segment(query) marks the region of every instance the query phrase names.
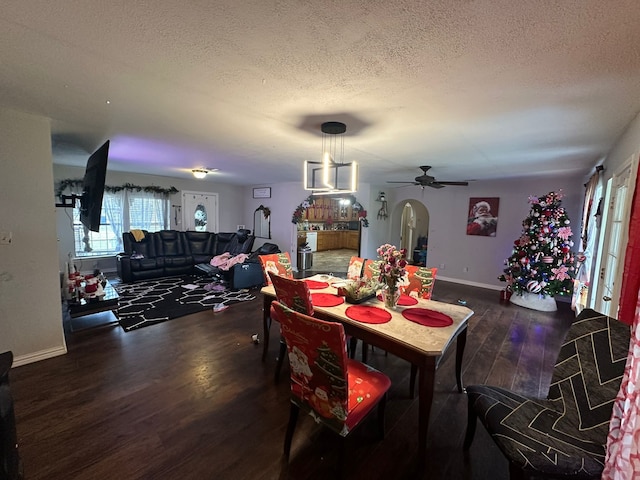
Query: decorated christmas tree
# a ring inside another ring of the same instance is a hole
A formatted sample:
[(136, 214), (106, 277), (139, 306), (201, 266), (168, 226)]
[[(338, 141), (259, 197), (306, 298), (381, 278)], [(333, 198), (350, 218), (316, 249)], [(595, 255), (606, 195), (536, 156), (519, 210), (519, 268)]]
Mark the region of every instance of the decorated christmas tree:
[(540, 197), (529, 196), (531, 207), (528, 217), (522, 222), (523, 228), (522, 235), (515, 240), (512, 254), (505, 262), (506, 267), (499, 279), (507, 283), (507, 291), (517, 295), (528, 293), (552, 297), (556, 295), (570, 294), (575, 274), (575, 258), (571, 249), (573, 245), (570, 221), (561, 203), (563, 195), (560, 190)]

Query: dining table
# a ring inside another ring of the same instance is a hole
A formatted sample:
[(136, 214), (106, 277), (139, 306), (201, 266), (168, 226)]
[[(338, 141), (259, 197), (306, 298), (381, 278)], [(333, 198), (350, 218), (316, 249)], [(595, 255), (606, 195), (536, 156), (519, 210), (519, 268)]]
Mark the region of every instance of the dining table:
[[(410, 297), (401, 300), (395, 308), (386, 308), (379, 297), (374, 297), (356, 305), (346, 302), (344, 297), (338, 296), (338, 288), (345, 285), (345, 279), (328, 275), (317, 274), (303, 280), (308, 282), (314, 307), (314, 316), (324, 320), (341, 322), (347, 335), (360, 339), (366, 344), (372, 345), (409, 362), (418, 369), (419, 418), (418, 423), (418, 469), (423, 470), (426, 460), (426, 452), (429, 418), (434, 395), (435, 375), (439, 362), (452, 343), (456, 342), (456, 352), (455, 371), (457, 387), (461, 394), (464, 390), (461, 371), (469, 318), (475, 313), (466, 306)], [(271, 302), (276, 299), (274, 287), (268, 284), (261, 289), (263, 296), (263, 323), (264, 335), (263, 362), (266, 357), (269, 339)]]

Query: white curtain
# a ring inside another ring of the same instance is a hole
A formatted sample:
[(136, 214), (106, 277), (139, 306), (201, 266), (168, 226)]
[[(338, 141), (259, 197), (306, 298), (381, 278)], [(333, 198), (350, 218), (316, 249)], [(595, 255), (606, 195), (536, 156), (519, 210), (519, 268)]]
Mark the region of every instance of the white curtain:
[(166, 195), (157, 193), (129, 192), (129, 211), (136, 211), (135, 220), (135, 225), (132, 217), (130, 228), (136, 228), (144, 230), (154, 231), (158, 229), (167, 229), (169, 220), (168, 203), (168, 199)]
[(122, 251), (123, 247), (122, 243), (123, 221), (124, 191), (112, 193), (105, 193), (103, 199), (103, 211), (111, 229), (117, 241), (117, 251)]

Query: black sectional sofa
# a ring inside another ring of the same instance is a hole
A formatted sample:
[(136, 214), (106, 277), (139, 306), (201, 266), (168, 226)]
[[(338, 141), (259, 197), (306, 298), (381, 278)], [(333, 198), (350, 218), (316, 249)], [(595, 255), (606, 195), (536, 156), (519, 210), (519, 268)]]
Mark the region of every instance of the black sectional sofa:
[[(185, 274), (204, 273), (195, 266), (209, 263), (212, 257), (228, 252), (234, 255), (243, 253), (250, 255), (255, 238), (250, 230), (242, 229), (232, 233), (217, 233), (190, 231), (164, 230), (152, 233), (143, 230), (144, 237), (137, 241), (131, 232), (123, 232), (124, 253), (117, 254), (117, 266), (118, 274), (122, 282), (128, 283), (140, 280)], [(235, 264), (228, 272), (220, 272), (232, 288), (244, 288), (260, 284), (263, 277), (260, 263), (251, 263)], [(253, 282), (260, 282), (253, 285), (246, 285)]]

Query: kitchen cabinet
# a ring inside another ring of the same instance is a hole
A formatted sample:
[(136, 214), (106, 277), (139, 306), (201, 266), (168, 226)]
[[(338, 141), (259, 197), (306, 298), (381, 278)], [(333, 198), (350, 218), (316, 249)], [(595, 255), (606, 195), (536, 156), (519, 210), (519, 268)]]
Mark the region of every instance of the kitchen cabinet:
[(322, 251), (337, 249), (346, 249), (359, 250), (359, 231), (344, 231), (318, 231), (317, 233), (318, 237), (317, 250)]

